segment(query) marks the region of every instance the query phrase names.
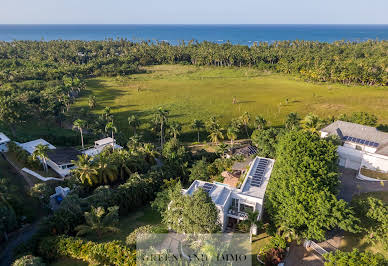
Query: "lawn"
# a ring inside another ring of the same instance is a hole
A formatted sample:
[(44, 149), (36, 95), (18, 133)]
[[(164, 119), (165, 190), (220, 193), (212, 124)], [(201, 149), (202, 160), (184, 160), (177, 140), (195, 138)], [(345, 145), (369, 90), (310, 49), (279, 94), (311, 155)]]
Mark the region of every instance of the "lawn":
[[(110, 106), (121, 131), (128, 129), (127, 118), (130, 114), (137, 114), (143, 121), (143, 128), (147, 127), (147, 123), (156, 109), (161, 106), (170, 111), (170, 119), (179, 121), (183, 123), (185, 132), (191, 131), (189, 125), (195, 119), (201, 119), (205, 120), (214, 115), (218, 117), (224, 125), (233, 118), (238, 117), (246, 111), (253, 116), (260, 114), (268, 120), (270, 125), (276, 126), (283, 124), (286, 115), (291, 112), (297, 112), (302, 116), (311, 112), (324, 117), (359, 111), (365, 111), (376, 114), (380, 119), (379, 123), (388, 123), (388, 89), (380, 87), (347, 86), (336, 84), (315, 84), (299, 80), (293, 76), (265, 73), (254, 69), (244, 68), (224, 68), (202, 67), (175, 65), (161, 65), (147, 67), (147, 73), (132, 75), (127, 77), (97, 78), (88, 80), (86, 90), (75, 104), (73, 108), (87, 107), (89, 95), (94, 94), (97, 99), (97, 108), (93, 111), (100, 114), (105, 106)], [(195, 138), (194, 134), (185, 137)], [(235, 96), (237, 103), (232, 104)]]
[(252, 242), (252, 248), (251, 246), (252, 252), (252, 265), (261, 265), (261, 263), (259, 263), (256, 257), (260, 249), (267, 245), (270, 241), (272, 237), (267, 234), (264, 230), (261, 230), (258, 235), (254, 236), (253, 235)]
[(91, 241), (98, 242), (108, 242), (114, 240), (120, 240), (125, 242), (127, 236), (135, 229), (141, 226), (146, 225), (156, 225), (161, 223), (161, 217), (159, 213), (155, 211), (149, 206), (145, 206), (144, 208), (132, 213), (125, 217), (120, 217), (120, 222), (118, 227), (120, 231), (116, 233), (107, 233), (100, 238), (98, 238), (96, 234), (90, 234), (85, 236), (84, 238)]

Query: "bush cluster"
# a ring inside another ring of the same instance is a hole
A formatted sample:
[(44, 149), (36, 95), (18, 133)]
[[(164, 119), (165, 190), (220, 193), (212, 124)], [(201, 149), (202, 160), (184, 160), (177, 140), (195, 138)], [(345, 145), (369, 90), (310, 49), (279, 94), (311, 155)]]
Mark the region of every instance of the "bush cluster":
[(82, 260), (92, 264), (105, 265), (136, 265), (136, 255), (135, 251), (117, 241), (113, 241), (104, 243), (97, 243), (90, 241), (86, 241), (79, 238), (71, 237), (62, 235), (62, 236), (51, 237), (43, 239), (39, 246), (39, 251), (40, 255), (49, 260), (54, 260), (62, 256), (64, 256)]

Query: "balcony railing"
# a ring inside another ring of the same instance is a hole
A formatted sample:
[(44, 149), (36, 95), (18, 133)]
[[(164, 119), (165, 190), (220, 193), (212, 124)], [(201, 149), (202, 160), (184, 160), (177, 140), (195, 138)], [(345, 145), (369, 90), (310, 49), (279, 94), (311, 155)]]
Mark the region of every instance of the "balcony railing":
[(229, 208), (228, 214), (242, 218), (245, 218), (243, 219), (247, 218), (247, 213), (236, 210), (238, 209), (232, 208), (230, 210)]

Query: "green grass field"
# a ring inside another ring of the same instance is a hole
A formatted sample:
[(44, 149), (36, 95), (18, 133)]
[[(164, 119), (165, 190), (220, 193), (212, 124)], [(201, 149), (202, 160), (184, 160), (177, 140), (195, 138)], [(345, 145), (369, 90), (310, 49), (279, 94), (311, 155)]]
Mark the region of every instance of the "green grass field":
[[(220, 68), (173, 65), (160, 65), (147, 68), (147, 73), (123, 77), (90, 79), (87, 84), (87, 89), (75, 104), (76, 108), (87, 106), (89, 95), (94, 94), (97, 99), (97, 107), (94, 112), (100, 113), (105, 106), (110, 106), (121, 129), (127, 128), (127, 118), (129, 114), (137, 114), (142, 120), (147, 121), (151, 118), (154, 111), (161, 106), (170, 111), (170, 119), (184, 123), (184, 131), (189, 131), (189, 125), (195, 119), (201, 119), (206, 120), (214, 114), (225, 124), (247, 111), (253, 116), (260, 114), (266, 118), (272, 126), (283, 124), (285, 116), (291, 112), (297, 112), (302, 116), (311, 112), (323, 117), (358, 111), (365, 111), (378, 115), (380, 123), (388, 123), (388, 89), (380, 87), (347, 86), (335, 84), (315, 84), (302, 81), (294, 77), (277, 74), (265, 73), (254, 69), (244, 68)], [(233, 104), (233, 97), (237, 98), (238, 104)]]

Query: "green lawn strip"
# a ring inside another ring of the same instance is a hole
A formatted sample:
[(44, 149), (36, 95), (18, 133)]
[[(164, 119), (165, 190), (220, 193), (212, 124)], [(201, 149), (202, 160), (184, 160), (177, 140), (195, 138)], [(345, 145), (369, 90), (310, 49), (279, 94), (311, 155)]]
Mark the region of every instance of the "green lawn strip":
[(267, 234), (264, 230), (261, 230), (258, 235), (252, 237), (252, 265), (261, 265), (258, 261), (256, 257), (260, 250), (262, 248), (269, 243), (272, 237)]
[(385, 173), (365, 168), (361, 168), (361, 174), (368, 177), (377, 179), (382, 180), (388, 180), (388, 173)]

